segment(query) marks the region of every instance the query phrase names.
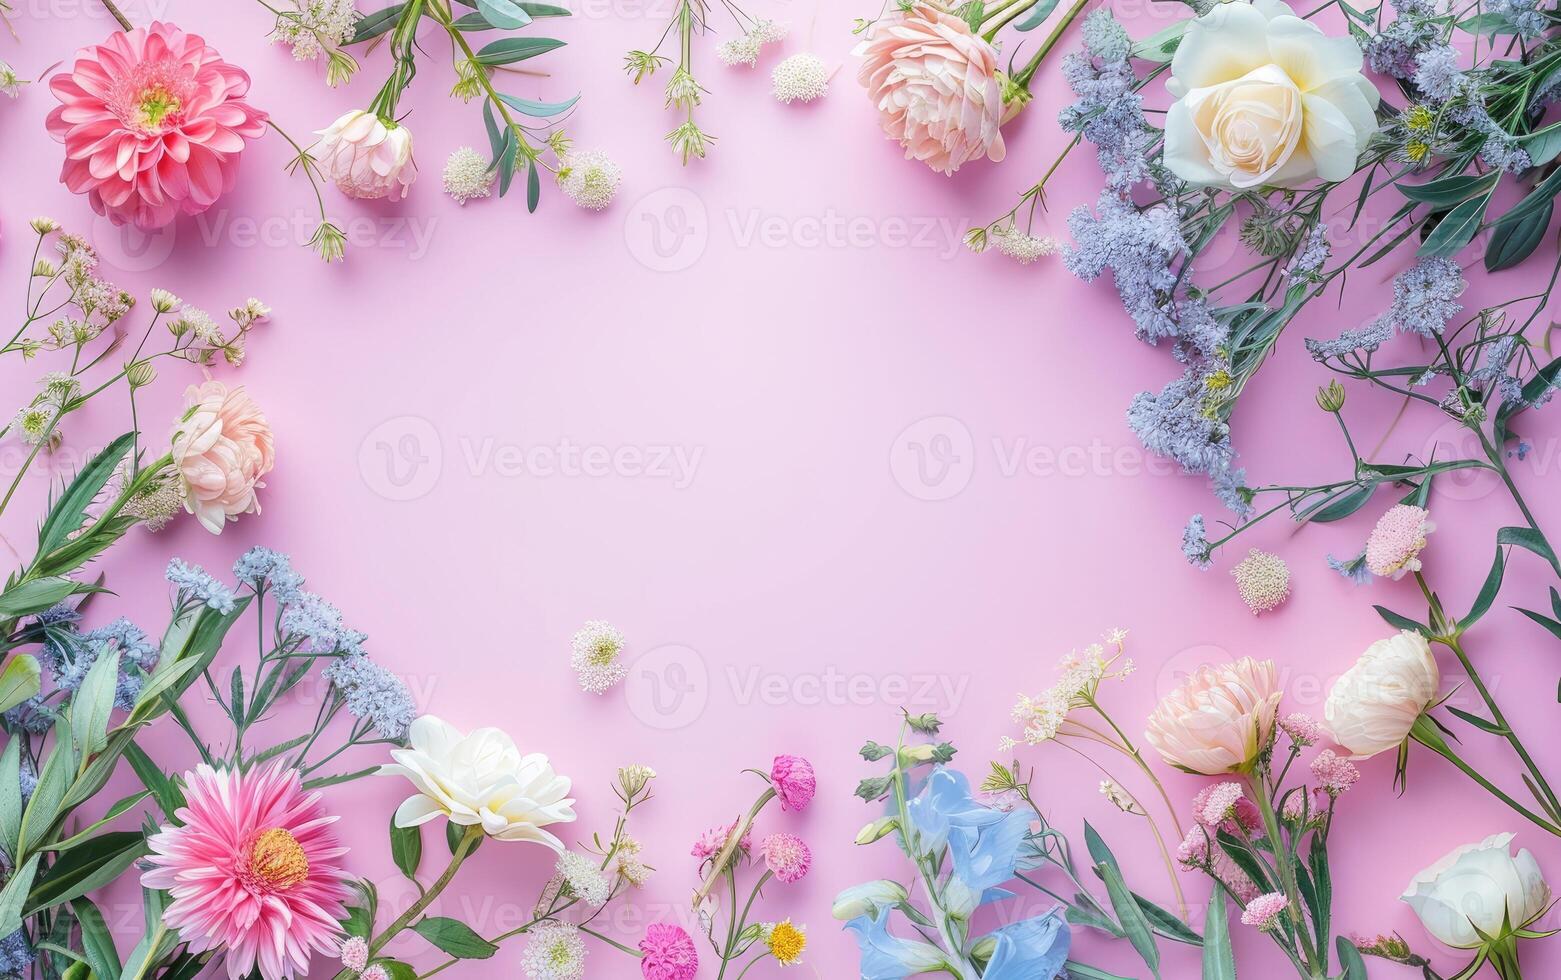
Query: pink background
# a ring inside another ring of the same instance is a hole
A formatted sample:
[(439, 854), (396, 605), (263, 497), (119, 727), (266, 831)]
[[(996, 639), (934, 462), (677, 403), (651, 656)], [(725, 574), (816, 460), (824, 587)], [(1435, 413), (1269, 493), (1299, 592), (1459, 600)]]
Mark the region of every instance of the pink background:
[[(463, 727), (498, 725), (576, 779), (582, 817), (565, 838), (611, 830), (613, 768), (642, 761), (662, 774), (639, 827), (659, 874), (613, 934), (633, 944), (647, 918), (681, 914), (694, 882), (690, 840), (750, 804), (759, 782), (739, 772), (788, 751), (817, 763), (821, 795), (804, 815), (768, 813), (760, 828), (798, 830), (816, 851), (812, 876), (761, 901), (763, 917), (806, 921), (818, 976), (855, 976), (855, 948), (827, 911), (840, 887), (908, 870), (888, 843), (858, 850), (850, 839), (875, 812), (852, 797), (864, 739), (893, 740), (899, 706), (940, 712), (969, 772), (987, 768), (1017, 692), (1048, 686), (1057, 657), (1114, 626), (1127, 627), (1140, 674), (1109, 694), (1118, 717), (1135, 732), (1155, 699), (1196, 663), (1247, 654), (1276, 659), (1286, 678), (1288, 709), (1318, 713), (1329, 682), (1385, 630), (1370, 603), (1422, 614), (1412, 581), (1353, 589), (1324, 566), (1323, 553), (1354, 554), (1389, 494), (1343, 525), (1302, 529), (1277, 521), (1250, 540), (1291, 560), (1295, 597), (1278, 613), (1255, 619), (1238, 600), (1228, 570), (1246, 544), (1204, 575), (1186, 566), (1177, 546), (1188, 513), (1223, 516), (1202, 485), (1147, 459), (1122, 419), (1131, 394), (1172, 377), (1170, 357), (1136, 342), (1108, 284), (1080, 285), (1055, 261), (1028, 268), (960, 248), (963, 230), (1004, 211), (1064, 145), (1053, 116), (1067, 96), (1054, 67), (1043, 73), (1034, 107), (1009, 130), (1010, 159), (946, 179), (898, 158), (851, 76), (849, 25), (873, 4), (761, 3), (752, 9), (793, 23), (785, 53), (814, 50), (840, 70), (824, 103), (788, 109), (768, 97), (769, 54), (757, 72), (719, 69), (705, 48), (706, 126), (719, 139), (710, 159), (683, 170), (661, 140), (673, 119), (620, 72), (623, 51), (652, 44), (670, 14), (670, 0), (584, 0), (577, 19), (539, 24), (571, 45), (534, 63), (552, 76), (505, 79), (511, 92), (553, 100), (583, 93), (569, 130), (625, 167), (619, 200), (603, 215), (578, 211), (550, 186), (531, 217), (519, 196), (456, 207), (438, 188), (444, 157), (458, 145), (484, 145), (479, 108), (448, 101), (449, 67), (424, 67), (406, 101), (423, 176), (404, 205), (328, 201), (359, 244), (330, 268), (303, 249), (313, 220), (308, 186), (281, 173), (288, 150), (272, 137), (247, 151), (240, 187), (205, 216), (148, 239), (115, 231), (55, 181), (61, 152), (42, 129), (52, 99), (42, 85), (0, 108), (6, 187), (0, 198), (0, 309), (17, 309), (31, 215), (48, 212), (104, 251), (105, 273), (141, 294), (158, 285), (216, 312), (256, 295), (275, 307), (242, 370), (216, 372), (248, 385), (276, 428), (280, 459), (255, 516), (213, 539), (189, 519), (120, 547), (102, 567), (123, 599), (100, 603), (158, 632), (166, 618), (162, 563), (175, 554), (222, 569), (253, 542), (283, 549), (435, 713)], [(1396, 930), (1455, 969), (1396, 897), (1412, 874), (1453, 847), (1507, 829), (1561, 875), (1561, 848), (1417, 749), (1406, 795), (1392, 794), (1390, 757), (1365, 763), (1363, 784), (1343, 801), (1335, 847), (1336, 923), (1353, 934)], [(1310, 400), (1327, 375), (1300, 350), (1303, 335), (1328, 336), (1377, 312), (1402, 254), (1352, 277), (1343, 303), (1321, 302), (1288, 333), (1235, 423), (1248, 471), (1266, 483), (1337, 479), (1346, 464), (1334, 425)], [(137, 0), (132, 20), (163, 16), (203, 35), (254, 76), (252, 98), (297, 138), (369, 99), (386, 66), (377, 51), (354, 86), (337, 91), (264, 37), (271, 21), (258, 4)], [(1542, 763), (1557, 771), (1554, 643), (1504, 607), (1544, 607), (1547, 570), (1520, 552), (1497, 610), (1470, 636), (1471, 649)], [(1051, 746), (1021, 754), (1056, 825), (1077, 839), (1087, 817), (1128, 861), (1136, 888), (1163, 900), (1169, 890), (1144, 828), (1097, 796), (1097, 772)], [(1436, 497), (1429, 574), (1455, 608), (1466, 607), (1490, 562), (1494, 529), (1518, 518), (1489, 482), (1445, 479)], [(516, 923), (549, 869), (545, 851), (492, 844), (441, 906), (491, 934)], [(31, 78), (113, 27), (91, 0), (17, 0), (18, 42), (0, 40), (0, 54)], [(404, 903), (381, 829), (404, 787), (372, 779), (330, 797), (345, 817), (355, 867)], [(626, 686), (600, 699), (577, 692), (568, 663), (569, 636), (588, 618), (607, 618), (627, 634), (635, 666)], [(1542, 414), (1527, 434), (1537, 447), (1518, 478), (1555, 527), (1556, 427)], [(125, 426), (123, 405), (103, 402), (69, 427), (55, 476)], [(1099, 188), (1093, 160), (1078, 153), (1054, 183), (1051, 231)], [(1412, 412), (1376, 458), (1397, 461), (1458, 433)], [(165, 369), (141, 408), (155, 439), (197, 370)], [(48, 467), (30, 477), (3, 528), (10, 547), (26, 554)], [(1375, 446), (1398, 406), (1356, 391), (1348, 408), (1360, 444)], [(1136, 976), (1132, 954), (1079, 929), (1077, 949), (1086, 961)], [(1467, 752), (1520, 794), (1511, 761), (1471, 730)], [(1288, 974), (1269, 942), (1241, 930), (1242, 967)], [(563, 444), (606, 452), (606, 473), (548, 465)], [(50, 360), (3, 369), (9, 400), (20, 404)], [(1532, 978), (1561, 970), (1561, 951), (1536, 942), (1523, 953)], [(1164, 943), (1167, 978), (1197, 976), (1197, 953)], [(458, 967), (452, 975), (489, 976), (519, 969), (514, 944), (493, 964)], [(171, 729), (152, 738), (170, 769), (192, 761)], [(592, 975), (627, 977), (628, 961), (598, 947)], [(1228, 245), (1201, 263), (1211, 280), (1239, 258)], [(1173, 795), (1186, 802), (1202, 781), (1164, 771)], [(1470, 298), (1519, 288), (1519, 271)], [(10, 441), (0, 451), (8, 475), (22, 456)], [(1159, 27), (1134, 3), (1138, 33)], [(1373, 976), (1412, 975), (1372, 960)], [(1207, 886), (1183, 878), (1200, 905)]]

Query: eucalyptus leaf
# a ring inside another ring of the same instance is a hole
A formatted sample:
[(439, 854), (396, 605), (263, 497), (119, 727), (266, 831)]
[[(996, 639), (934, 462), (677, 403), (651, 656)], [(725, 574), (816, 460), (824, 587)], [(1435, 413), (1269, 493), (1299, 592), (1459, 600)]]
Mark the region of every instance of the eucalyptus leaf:
[(477, 52), (476, 59), (482, 65), (495, 66), (512, 64), (532, 58), (563, 46), (565, 42), (554, 39), (535, 37), (515, 37), (492, 41)]
[(1462, 250), (1473, 238), (1481, 226), (1490, 197), (1486, 195), (1462, 202), (1444, 216), (1435, 226), (1420, 247), (1417, 254), (1422, 257), (1450, 257)]
[(523, 27), (531, 22), (531, 17), (520, 5), (510, 0), (477, 0), (477, 8), (488, 22), (499, 28), (512, 30)]
[(1160, 955), (1152, 926), (1131, 894), (1117, 866), (1114, 862), (1097, 864), (1096, 869), (1104, 881), (1114, 912), (1130, 943), (1156, 978), (1160, 976), (1159, 971)]
[(1543, 240), (1554, 212), (1554, 201), (1545, 201), (1541, 207), (1512, 223), (1498, 223), (1493, 229), (1485, 251), (1484, 264), (1488, 272), (1496, 272), (1518, 265), (1537, 249)]
[(1024, 17), (1017, 21), (1012, 25), (1015, 30), (1022, 32), (1028, 32), (1042, 25), (1058, 5), (1059, 0), (1039, 0)]

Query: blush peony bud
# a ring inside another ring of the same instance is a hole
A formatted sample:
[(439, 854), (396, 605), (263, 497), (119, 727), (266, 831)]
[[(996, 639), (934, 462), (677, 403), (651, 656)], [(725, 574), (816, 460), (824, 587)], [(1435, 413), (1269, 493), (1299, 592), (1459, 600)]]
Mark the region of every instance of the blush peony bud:
[(1161, 701), (1149, 718), (1145, 738), (1169, 764), (1185, 771), (1211, 776), (1249, 770), (1272, 737), (1281, 696), (1273, 662), (1245, 659), (1216, 667), (1200, 666), (1184, 684)]
[(1004, 111), (1003, 86), (998, 76), (997, 48), (976, 34), (961, 16), (921, 2), (908, 9), (897, 10), (877, 22), (854, 53), (863, 59), (857, 75), (879, 112), (882, 130), (905, 149), (907, 159), (920, 160), (939, 173), (952, 174), (968, 161), (983, 156), (997, 163), (1006, 156), (1000, 128)]
[(317, 160), (321, 171), (351, 198), (402, 200), (418, 174), (413, 155), (412, 134), (408, 128), (363, 110), (353, 110), (341, 116), (327, 128), (316, 133), (320, 138), (310, 152)]
[(260, 479), (273, 468), (275, 457), (273, 435), (264, 414), (241, 388), (230, 390), (219, 381), (209, 381), (186, 390), (186, 410), (172, 433), (172, 461), (183, 487), (185, 507), (213, 534), (220, 534), (226, 521), (244, 513), (260, 512), (256, 491), (264, 486)]
[(1425, 638), (1407, 629), (1394, 636), (1373, 643), (1350, 669), (1336, 681), (1326, 701), (1324, 716), (1335, 741), (1358, 760), (1398, 747), (1409, 735), (1417, 719), (1435, 698), (1441, 682), (1438, 667)]

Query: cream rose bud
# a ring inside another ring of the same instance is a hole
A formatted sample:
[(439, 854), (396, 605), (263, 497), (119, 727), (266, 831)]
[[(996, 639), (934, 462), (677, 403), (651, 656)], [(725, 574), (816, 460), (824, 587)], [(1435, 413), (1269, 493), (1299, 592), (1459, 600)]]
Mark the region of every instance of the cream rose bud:
[(1531, 852), (1521, 848), (1515, 857), (1510, 852), (1511, 832), (1490, 836), (1480, 843), (1461, 846), (1415, 876), (1400, 899), (1410, 905), (1429, 933), (1441, 942), (1454, 948), (1475, 949), (1483, 944), (1478, 932), (1497, 939), (1503, 936), (1505, 922), (1515, 929), (1527, 926), (1545, 912), (1552, 894)]
[(1201, 665), (1183, 685), (1164, 698), (1148, 718), (1145, 738), (1169, 764), (1185, 771), (1207, 775), (1219, 775), (1248, 769), (1267, 745), (1273, 734), (1278, 704), (1282, 696), (1273, 662), (1247, 658), (1217, 667)]
[(1335, 683), (1325, 704), (1324, 717), (1335, 741), (1358, 760), (1398, 747), (1408, 736), (1417, 719), (1435, 698), (1441, 683), (1438, 666), (1425, 638), (1416, 632), (1405, 630), (1394, 636), (1375, 642)]
[(1379, 91), (1362, 75), (1363, 57), (1359, 46), (1349, 37), (1327, 37), (1318, 25), (1300, 18), (1281, 0), (1221, 2), (1191, 23), (1172, 60), (1167, 90), (1175, 100), (1166, 117), (1164, 161), (1173, 172), (1190, 183), (1242, 189), (1271, 185), (1291, 188), (1313, 180), (1342, 181), (1353, 174), (1358, 157), (1375, 131)]

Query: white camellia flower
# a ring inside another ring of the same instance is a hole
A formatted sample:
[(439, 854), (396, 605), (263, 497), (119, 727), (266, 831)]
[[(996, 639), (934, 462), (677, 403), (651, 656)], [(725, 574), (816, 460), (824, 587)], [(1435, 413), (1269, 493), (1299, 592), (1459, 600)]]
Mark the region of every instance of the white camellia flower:
[(381, 767), (378, 775), (400, 775), (410, 780), (418, 792), (400, 805), (394, 817), (396, 827), (416, 827), (443, 816), (461, 827), (480, 826), (485, 834), (498, 840), (539, 842), (562, 854), (563, 842), (543, 828), (551, 824), (575, 821), (570, 779), (557, 774), (544, 754), (521, 755), (511, 737), (496, 728), (482, 728), (465, 735), (444, 721), (427, 715), (415, 719), (409, 730), (409, 748), (391, 751), (395, 763)]
[(1439, 668), (1425, 638), (1416, 632), (1406, 630), (1372, 644), (1352, 667), (1336, 681), (1324, 706), (1324, 718), (1336, 742), (1358, 760), (1398, 747), (1408, 737), (1416, 721), (1436, 697), (1440, 686)]
[(1454, 948), (1475, 949), (1484, 945), (1476, 930), (1496, 939), (1503, 938), (1505, 919), (1512, 929), (1526, 928), (1547, 909), (1552, 894), (1531, 852), (1521, 848), (1515, 857), (1510, 852), (1511, 832), (1490, 836), (1480, 843), (1461, 846), (1415, 876), (1400, 899), (1410, 905), (1430, 933), (1441, 942)]
[(1176, 100), (1166, 116), (1164, 161), (1172, 171), (1190, 183), (1242, 189), (1268, 185), (1294, 188), (1311, 180), (1340, 181), (1349, 177), (1375, 129), (1379, 91), (1362, 75), (1363, 53), (1351, 37), (1327, 37), (1318, 25), (1300, 18), (1281, 0), (1221, 2), (1191, 23), (1172, 60), (1167, 90)]

